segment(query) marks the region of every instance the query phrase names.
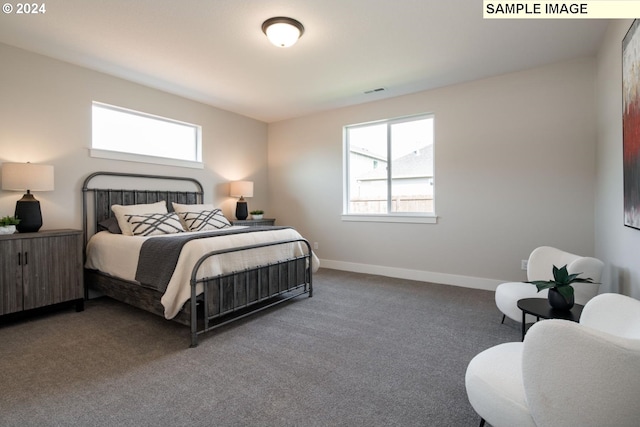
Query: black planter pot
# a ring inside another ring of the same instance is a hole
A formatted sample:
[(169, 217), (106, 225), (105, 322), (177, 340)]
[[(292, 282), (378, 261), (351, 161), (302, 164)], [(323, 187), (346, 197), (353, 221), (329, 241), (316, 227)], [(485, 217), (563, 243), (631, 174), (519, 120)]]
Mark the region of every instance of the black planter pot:
[(574, 296), (572, 295), (568, 300), (560, 293), (554, 288), (550, 288), (548, 294), (548, 300), (551, 307), (557, 310), (561, 310), (568, 311), (573, 307), (574, 303)]

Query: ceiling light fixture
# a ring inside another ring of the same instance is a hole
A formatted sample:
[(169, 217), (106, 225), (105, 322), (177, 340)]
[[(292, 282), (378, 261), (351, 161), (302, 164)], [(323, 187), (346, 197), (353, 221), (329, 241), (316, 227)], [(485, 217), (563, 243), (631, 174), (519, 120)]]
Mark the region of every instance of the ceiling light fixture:
[(278, 47), (289, 47), (295, 44), (299, 38), (304, 34), (304, 26), (298, 21), (294, 19), (286, 17), (274, 17), (265, 21), (262, 25), (262, 30), (272, 44)]

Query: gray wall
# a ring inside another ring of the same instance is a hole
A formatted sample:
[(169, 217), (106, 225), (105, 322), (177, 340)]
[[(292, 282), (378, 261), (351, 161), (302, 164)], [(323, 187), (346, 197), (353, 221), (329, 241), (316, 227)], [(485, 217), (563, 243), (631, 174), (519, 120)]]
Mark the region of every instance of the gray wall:
[(640, 230), (623, 227), (622, 120), (622, 74), (621, 43), (632, 22), (631, 20), (612, 20), (609, 26), (598, 56), (597, 76), (598, 98), (597, 102), (598, 130), (595, 220), (596, 256), (605, 261), (605, 270), (603, 278), (603, 290), (623, 293), (640, 299)]
[[(81, 227), (80, 186), (85, 176), (96, 170), (132, 171), (197, 177), (205, 183), (205, 199), (223, 207), (226, 215), (233, 216), (234, 200), (227, 196), (227, 181), (246, 177), (255, 181), (255, 197), (249, 200), (250, 207), (263, 209), (280, 224), (294, 225), (319, 246), (318, 254), (326, 266), (463, 285), (490, 288), (500, 281), (524, 279), (519, 263), (537, 245), (550, 244), (578, 253), (597, 256), (607, 263), (603, 287), (640, 296), (639, 273), (635, 256), (640, 246), (640, 231), (622, 226), (622, 164), (620, 43), (631, 21), (613, 21), (597, 58), (587, 58), (396, 98), (331, 111), (269, 125), (219, 109), (73, 65), (0, 44), (0, 118), (0, 161), (29, 161), (55, 165), (56, 191), (35, 195), (42, 203), (45, 228)], [(342, 203), (342, 127), (348, 124), (425, 112), (436, 114), (436, 210), (439, 224), (397, 224), (342, 222), (340, 218)], [(88, 154), (91, 134), (90, 110), (93, 99), (203, 125), (204, 171), (91, 158)], [(19, 193), (0, 190), (0, 215), (12, 214)]]
[[(110, 76), (5, 45), (0, 43), (0, 162), (26, 162), (52, 164), (55, 168), (55, 191), (36, 193), (43, 212), (43, 229), (81, 227), (81, 204), (80, 191), (83, 180), (90, 173), (99, 170), (120, 171), (196, 177), (204, 184), (206, 201), (221, 206), (225, 214), (232, 218), (236, 201), (228, 196), (228, 181), (239, 179), (253, 180), (255, 197), (248, 200), (251, 208), (267, 208), (267, 124), (255, 120)], [(93, 100), (202, 125), (204, 170), (91, 158), (88, 151), (91, 141), (91, 104)], [(21, 193), (0, 190), (0, 216), (12, 215)]]
[[(318, 243), (318, 254), (324, 266), (491, 289), (500, 281), (525, 279), (520, 261), (527, 258), (532, 249), (541, 245), (551, 245), (584, 255), (594, 255), (594, 215), (596, 164), (595, 58), (587, 58), (491, 78), (270, 124), (268, 141), (270, 206), (281, 224), (290, 224), (300, 229), (307, 238)], [(439, 218), (437, 224), (361, 223), (342, 221), (342, 127), (351, 124), (418, 113), (435, 113), (435, 209)]]

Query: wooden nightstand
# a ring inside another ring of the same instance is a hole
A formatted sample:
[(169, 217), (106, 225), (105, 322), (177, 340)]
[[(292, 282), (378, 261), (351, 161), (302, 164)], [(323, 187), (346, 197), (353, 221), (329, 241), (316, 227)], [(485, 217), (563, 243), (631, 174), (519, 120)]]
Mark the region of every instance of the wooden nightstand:
[(237, 226), (271, 226), (275, 225), (275, 219), (273, 219), (263, 218), (258, 220), (254, 219), (240, 220), (235, 220), (231, 221), (232, 225)]
[(76, 311), (82, 311), (84, 306), (83, 261), (82, 248), (83, 242), (82, 231), (66, 229), (62, 230), (50, 230), (33, 233), (19, 233), (8, 235), (0, 235), (0, 295), (0, 315), (3, 315), (65, 302), (75, 302)]

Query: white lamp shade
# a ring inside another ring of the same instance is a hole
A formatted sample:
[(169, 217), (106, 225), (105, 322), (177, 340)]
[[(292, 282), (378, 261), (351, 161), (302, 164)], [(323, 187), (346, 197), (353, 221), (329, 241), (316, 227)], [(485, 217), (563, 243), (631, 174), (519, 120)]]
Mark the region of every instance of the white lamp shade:
[(253, 197), (253, 181), (234, 181), (230, 183), (230, 195), (233, 197)]
[(34, 191), (50, 191), (54, 190), (54, 167), (51, 165), (46, 165), (27, 163), (2, 163), (2, 189), (6, 190), (23, 191), (27, 190)]
[(277, 23), (273, 24), (267, 28), (266, 33), (267, 37), (272, 44), (279, 47), (289, 47), (295, 44), (300, 36), (300, 31), (295, 27), (289, 24), (285, 23)]

